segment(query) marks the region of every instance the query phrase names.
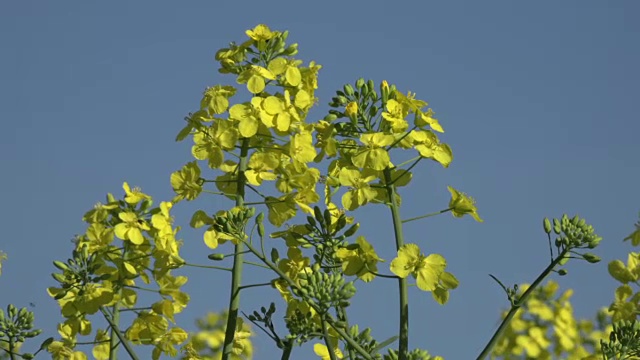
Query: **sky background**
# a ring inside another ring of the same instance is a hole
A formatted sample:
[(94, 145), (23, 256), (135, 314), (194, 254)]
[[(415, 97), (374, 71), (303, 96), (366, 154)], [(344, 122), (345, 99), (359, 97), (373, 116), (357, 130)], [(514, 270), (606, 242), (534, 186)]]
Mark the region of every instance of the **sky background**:
[[(244, 31), (260, 23), (291, 32), (289, 41), (299, 43), (299, 59), (321, 63), (318, 96), (321, 102), (310, 121), (321, 119), (335, 90), (362, 77), (388, 81), (430, 103), (446, 132), (440, 138), (451, 145), (455, 159), (448, 170), (431, 161), (419, 164), (410, 187), (403, 188), (403, 218), (447, 208), (449, 184), (475, 197), (484, 224), (467, 217), (456, 220), (449, 214), (405, 225), (406, 241), (418, 243), (424, 252), (442, 254), (461, 283), (445, 306), (438, 305), (429, 294), (411, 288), (411, 348), (419, 347), (452, 360), (474, 358), (493, 333), (501, 310), (508, 305), (504, 293), (487, 275), (494, 274), (506, 284), (531, 282), (548, 263), (548, 249), (541, 218), (580, 214), (605, 238), (596, 252), (604, 261), (595, 265), (571, 261), (568, 276), (559, 279), (562, 288), (573, 288), (575, 313), (579, 317), (591, 317), (600, 306), (610, 304), (616, 284), (607, 274), (607, 262), (625, 257), (632, 247), (621, 240), (632, 231), (640, 209), (640, 151), (638, 115), (640, 72), (640, 1), (554, 1), (381, 2), (218, 1), (90, 2), (1, 1), (0, 6), (0, 168), (1, 250), (8, 254), (0, 281), (0, 306), (36, 304), (36, 325), (45, 329), (45, 336), (55, 335), (55, 324), (62, 319), (56, 302), (46, 294), (46, 287), (54, 285), (52, 260), (67, 260), (73, 247), (69, 239), (86, 229), (80, 217), (109, 191), (121, 196), (123, 182), (140, 187), (158, 202), (173, 198), (168, 176), (191, 160), (190, 141), (173, 142), (187, 112), (197, 110), (203, 88), (217, 84), (234, 84), (234, 77), (220, 75), (213, 57), (217, 49), (245, 38)], [(397, 284), (379, 278), (371, 284), (360, 284), (349, 320), (374, 328), (373, 335), (382, 342), (397, 330)], [(178, 322), (191, 331), (194, 318), (227, 306), (229, 277), (227, 273), (186, 269), (191, 303)], [(199, 206), (210, 213), (230, 206), (228, 201), (212, 197), (193, 204), (182, 203), (173, 210), (184, 241), (183, 258), (195, 263), (208, 263), (201, 230), (188, 229), (188, 219)], [(356, 214), (368, 239), (387, 262), (394, 258), (394, 242), (388, 209), (370, 205)], [(242, 307), (248, 313), (279, 298), (273, 291), (261, 288), (243, 292)], [(256, 359), (280, 358), (274, 345), (261, 333), (256, 340)], [(247, 266), (246, 284), (270, 279), (273, 275)], [(315, 358), (310, 346), (294, 349), (293, 359)]]

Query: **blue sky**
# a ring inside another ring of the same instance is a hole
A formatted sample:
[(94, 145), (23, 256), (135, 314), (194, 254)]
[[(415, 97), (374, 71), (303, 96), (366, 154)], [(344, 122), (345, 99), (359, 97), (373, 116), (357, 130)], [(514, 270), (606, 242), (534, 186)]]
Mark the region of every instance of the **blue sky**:
[[(589, 318), (597, 308), (610, 303), (616, 285), (605, 270), (608, 261), (625, 257), (631, 246), (621, 240), (632, 231), (640, 206), (640, 149), (637, 107), (640, 80), (639, 3), (635, 1), (580, 1), (554, 2), (462, 1), (448, 2), (249, 2), (81, 2), (7, 1), (0, 3), (0, 100), (0, 159), (3, 175), (0, 179), (2, 237), (0, 249), (9, 255), (0, 278), (0, 305), (36, 303), (36, 323), (51, 336), (60, 317), (57, 306), (44, 289), (53, 285), (51, 261), (70, 257), (72, 235), (85, 231), (81, 216), (108, 192), (120, 193), (123, 180), (140, 187), (159, 201), (173, 197), (168, 176), (191, 159), (189, 143), (173, 142), (186, 114), (197, 108), (204, 87), (235, 80), (218, 74), (213, 55), (217, 49), (244, 38), (244, 31), (260, 23), (291, 32), (290, 41), (299, 43), (299, 59), (321, 63), (318, 120), (336, 89), (361, 77), (388, 81), (430, 103), (446, 132), (441, 138), (452, 146), (455, 158), (449, 170), (425, 161), (416, 171), (412, 184), (404, 190), (403, 218), (443, 209), (449, 200), (447, 184), (473, 195), (485, 222), (479, 225), (470, 218), (454, 219), (448, 214), (406, 225), (407, 240), (418, 243), (425, 252), (442, 254), (461, 283), (445, 307), (434, 302), (430, 295), (411, 289), (411, 345), (451, 359), (473, 358), (491, 336), (507, 298), (487, 274), (491, 272), (507, 284), (529, 282), (547, 265), (548, 251), (541, 218), (580, 213), (605, 238), (597, 252), (604, 259), (600, 264), (570, 263), (569, 276), (559, 279), (562, 288), (574, 288), (575, 313)], [(372, 328), (380, 342), (396, 332), (396, 283), (381, 279), (360, 287), (350, 319)], [(192, 303), (179, 320), (187, 327), (208, 310), (222, 310), (227, 303), (228, 274), (186, 270)], [(211, 213), (230, 205), (220, 199), (212, 198), (176, 208), (176, 222), (183, 225), (184, 257), (199, 264), (207, 262), (201, 232), (188, 229), (189, 216), (199, 205)], [(388, 210), (381, 207), (369, 207), (356, 214), (362, 223), (362, 232), (388, 262), (393, 258), (393, 242)], [(263, 295), (262, 289), (245, 293), (242, 308), (252, 311), (276, 295)], [(277, 358), (276, 348), (261, 334), (257, 340), (257, 359)], [(311, 348), (295, 349), (294, 358), (313, 358)], [(247, 283), (272, 277), (259, 271), (245, 277)]]

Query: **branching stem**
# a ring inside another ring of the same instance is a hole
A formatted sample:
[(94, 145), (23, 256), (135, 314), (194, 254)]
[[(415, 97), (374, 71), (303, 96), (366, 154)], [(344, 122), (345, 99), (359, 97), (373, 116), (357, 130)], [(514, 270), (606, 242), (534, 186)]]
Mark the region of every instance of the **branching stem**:
[(524, 293), (512, 304), (511, 308), (485, 347), (477, 358), (477, 360), (483, 360), (488, 356), (495, 345), (498, 341), (512, 319), (522, 305), (526, 302), (533, 292), (546, 277), (553, 271), (555, 267), (565, 256), (569, 252), (569, 248), (565, 248), (544, 270)]

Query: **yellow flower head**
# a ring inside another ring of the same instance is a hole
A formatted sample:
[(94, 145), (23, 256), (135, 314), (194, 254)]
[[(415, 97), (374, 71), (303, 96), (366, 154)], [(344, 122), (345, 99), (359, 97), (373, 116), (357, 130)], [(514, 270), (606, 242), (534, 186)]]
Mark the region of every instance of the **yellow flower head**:
[(450, 201), (449, 206), (452, 210), (453, 215), (456, 217), (461, 217), (466, 214), (470, 214), (475, 220), (479, 222), (484, 222), (477, 213), (477, 208), (476, 208), (474, 199), (466, 194), (455, 189), (448, 185), (448, 189), (451, 193), (452, 197)]
[(350, 117), (354, 117), (357, 115), (358, 109), (358, 104), (355, 102), (351, 102), (347, 104), (345, 110), (345, 114)]

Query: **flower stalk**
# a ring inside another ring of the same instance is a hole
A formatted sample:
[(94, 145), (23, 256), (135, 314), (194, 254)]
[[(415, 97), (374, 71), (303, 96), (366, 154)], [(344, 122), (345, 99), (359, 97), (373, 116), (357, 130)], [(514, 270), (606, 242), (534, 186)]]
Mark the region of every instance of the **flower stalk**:
[[(233, 345), (240, 304), (240, 290), (244, 259), (244, 243), (241, 239), (235, 246), (234, 253), (234, 260), (232, 268), (232, 275), (231, 288), (224, 344), (223, 349), (222, 360), (228, 360), (233, 350)], [(240, 207), (244, 205), (245, 189), (246, 180), (245, 173), (247, 169), (248, 161), (249, 139), (245, 137), (242, 141), (237, 182), (236, 206)]]
[[(399, 294), (399, 354), (398, 360), (406, 360), (408, 352), (409, 328), (409, 317), (408, 288), (406, 278), (398, 278)], [(399, 211), (399, 207), (396, 201), (396, 189), (392, 182), (391, 172), (388, 167), (384, 172), (387, 193), (389, 198), (389, 204), (393, 225), (397, 251), (404, 245), (404, 239), (403, 235), (402, 222)]]

